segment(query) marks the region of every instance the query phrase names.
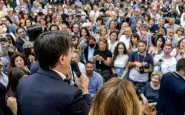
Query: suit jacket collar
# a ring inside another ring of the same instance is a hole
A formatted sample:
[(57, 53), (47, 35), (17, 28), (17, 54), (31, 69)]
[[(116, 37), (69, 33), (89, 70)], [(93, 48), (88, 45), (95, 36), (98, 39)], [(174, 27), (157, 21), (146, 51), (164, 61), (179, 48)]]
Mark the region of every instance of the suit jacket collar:
[(50, 69), (45, 69), (41, 68), (36, 72), (42, 74), (43, 74), (50, 77), (60, 80), (63, 80), (61, 76), (56, 72)]

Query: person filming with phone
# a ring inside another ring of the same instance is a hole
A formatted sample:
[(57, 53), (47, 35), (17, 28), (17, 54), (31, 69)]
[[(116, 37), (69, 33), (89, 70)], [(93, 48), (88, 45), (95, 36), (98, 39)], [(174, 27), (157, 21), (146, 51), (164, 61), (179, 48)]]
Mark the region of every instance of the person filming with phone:
[(41, 34), (35, 42), (34, 47), (35, 53), (40, 65), (40, 69), (36, 73), (22, 79), (21, 79), (17, 88), (16, 96), (17, 96), (18, 111), (17, 115), (88, 115), (89, 110), (91, 102), (91, 97), (88, 90), (89, 79), (82, 73), (75, 78), (79, 81), (78, 88), (72, 86), (65, 82), (66, 74), (70, 71), (71, 55), (71, 36), (69, 33), (61, 31), (51, 31), (53, 32), (48, 32)]

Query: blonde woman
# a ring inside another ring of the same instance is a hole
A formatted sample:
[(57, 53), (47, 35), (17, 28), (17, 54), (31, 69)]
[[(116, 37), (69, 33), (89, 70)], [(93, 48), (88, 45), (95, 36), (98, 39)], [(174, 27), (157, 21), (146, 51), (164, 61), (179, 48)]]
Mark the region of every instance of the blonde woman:
[(111, 80), (107, 81), (104, 85), (99, 91), (97, 95), (96, 95), (92, 104), (92, 107), (90, 111), (89, 115), (141, 115), (141, 111), (139, 101), (134, 88), (132, 84), (129, 81), (121, 79), (122, 78), (112, 78)]
[(159, 72), (153, 72), (151, 75), (151, 81), (149, 82), (142, 88), (141, 93), (140, 95), (144, 103), (147, 104), (151, 102), (157, 102), (158, 97), (158, 93), (160, 86), (160, 82), (162, 78), (162, 74)]

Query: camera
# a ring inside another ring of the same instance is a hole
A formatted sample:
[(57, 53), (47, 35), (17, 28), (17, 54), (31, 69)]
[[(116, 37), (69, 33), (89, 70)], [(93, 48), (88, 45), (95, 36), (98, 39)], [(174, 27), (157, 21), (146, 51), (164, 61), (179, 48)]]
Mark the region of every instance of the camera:
[(165, 60), (160, 59), (159, 61), (160, 63), (164, 61)]
[(139, 68), (140, 75), (141, 74), (145, 73), (144, 72), (144, 69), (148, 68), (147, 69), (149, 68), (149, 64), (145, 63), (144, 64), (143, 62), (142, 67)]

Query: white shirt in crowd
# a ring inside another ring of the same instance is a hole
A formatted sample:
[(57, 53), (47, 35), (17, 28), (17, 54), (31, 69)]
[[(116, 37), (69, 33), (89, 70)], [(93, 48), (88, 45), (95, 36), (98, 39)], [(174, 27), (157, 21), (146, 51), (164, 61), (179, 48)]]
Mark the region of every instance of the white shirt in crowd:
[(123, 42), (125, 44), (127, 51), (130, 47), (130, 38), (126, 38), (126, 37), (127, 36), (123, 35), (119, 38), (119, 42)]
[(117, 47), (118, 42), (119, 41), (117, 41), (113, 43), (112, 44), (111, 40), (108, 40), (108, 50), (110, 50), (113, 55), (116, 45)]
[(118, 55), (115, 60), (114, 63), (114, 67), (118, 67), (122, 68), (126, 67), (127, 62), (129, 57), (127, 56), (129, 55), (124, 55), (126, 54), (122, 55), (118, 56), (120, 55)]

